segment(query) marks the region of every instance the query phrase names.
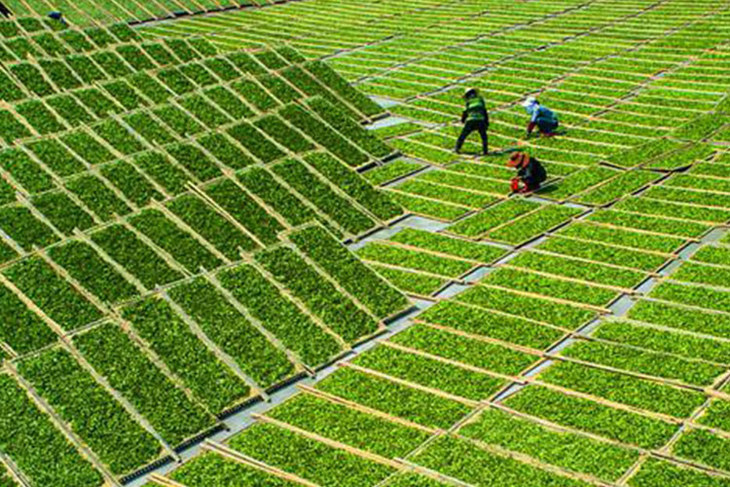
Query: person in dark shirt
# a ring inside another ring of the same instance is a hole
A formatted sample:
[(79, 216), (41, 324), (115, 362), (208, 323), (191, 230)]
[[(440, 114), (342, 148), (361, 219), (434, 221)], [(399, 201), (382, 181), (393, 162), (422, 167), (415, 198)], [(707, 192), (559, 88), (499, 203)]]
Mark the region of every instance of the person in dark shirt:
[(524, 193), (535, 191), (539, 189), (541, 184), (547, 179), (547, 174), (545, 169), (537, 159), (523, 152), (514, 152), (511, 156), (508, 162), (508, 167), (513, 167), (517, 169), (517, 177), (511, 180), (511, 188), (513, 192)]
[(488, 143), (487, 132), (489, 124), (489, 120), (484, 99), (478, 93), (476, 89), (472, 88), (468, 88), (464, 96), (466, 104), (466, 108), (462, 113), (461, 122), (465, 124), (456, 142), (455, 152), (459, 153), (463, 144), (466, 139), (472, 132), (477, 131), (481, 138), (483, 155), (488, 155)]
[(61, 23), (64, 25), (68, 25), (67, 24), (63, 15), (62, 12), (58, 11), (53, 11), (48, 14), (48, 17)]

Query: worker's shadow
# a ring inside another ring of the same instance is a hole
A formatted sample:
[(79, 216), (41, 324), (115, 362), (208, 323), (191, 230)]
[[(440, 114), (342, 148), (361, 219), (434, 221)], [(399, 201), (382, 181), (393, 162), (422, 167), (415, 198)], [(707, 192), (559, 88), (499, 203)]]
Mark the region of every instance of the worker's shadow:
[(556, 181), (549, 183), (536, 191), (534, 193), (538, 195), (548, 195), (553, 192), (559, 189), (559, 183)]
[(519, 147), (515, 146), (515, 147), (502, 148), (502, 149), (496, 151), (492, 151), (487, 155), (492, 156), (502, 156), (517, 152), (521, 150)]

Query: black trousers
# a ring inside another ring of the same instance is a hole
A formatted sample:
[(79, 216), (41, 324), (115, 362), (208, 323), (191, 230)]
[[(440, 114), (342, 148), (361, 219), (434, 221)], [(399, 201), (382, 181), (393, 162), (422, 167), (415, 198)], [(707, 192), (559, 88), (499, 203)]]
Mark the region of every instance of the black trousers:
[(553, 133), (558, 127), (558, 123), (556, 122), (551, 123), (543, 120), (538, 120), (537, 123), (539, 129), (541, 133), (548, 133), (546, 134)]
[(467, 120), (457, 140), (455, 149), (456, 153), (460, 151), (465, 139), (473, 132), (477, 130), (481, 138), (482, 146), (482, 152), (486, 155), (488, 151), (488, 138), (487, 134), (488, 124), (485, 120)]

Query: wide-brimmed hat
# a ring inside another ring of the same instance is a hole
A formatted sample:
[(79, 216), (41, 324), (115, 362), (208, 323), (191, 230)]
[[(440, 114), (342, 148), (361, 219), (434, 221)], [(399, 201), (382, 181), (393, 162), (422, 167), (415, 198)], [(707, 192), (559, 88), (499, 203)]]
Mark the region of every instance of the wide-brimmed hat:
[(538, 102), (536, 98), (534, 97), (529, 97), (524, 101), (523, 101), (522, 105), (524, 108), (528, 108), (533, 105), (538, 104)]
[(466, 88), (464, 92), (464, 96), (465, 98), (469, 96), (471, 94), (476, 94), (477, 92), (478, 91), (474, 88)]
[(512, 167), (524, 167), (529, 163), (530, 157), (527, 153), (521, 152), (515, 152), (511, 154), (510, 158), (507, 163), (507, 166)]

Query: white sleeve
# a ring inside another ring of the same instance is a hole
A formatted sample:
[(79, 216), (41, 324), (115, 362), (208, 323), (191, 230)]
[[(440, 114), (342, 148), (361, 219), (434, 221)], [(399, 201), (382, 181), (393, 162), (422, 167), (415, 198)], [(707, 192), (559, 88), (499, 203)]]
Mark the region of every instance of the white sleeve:
[(537, 119), (538, 115), (538, 107), (534, 107), (534, 105), (531, 110), (531, 122), (535, 123)]

